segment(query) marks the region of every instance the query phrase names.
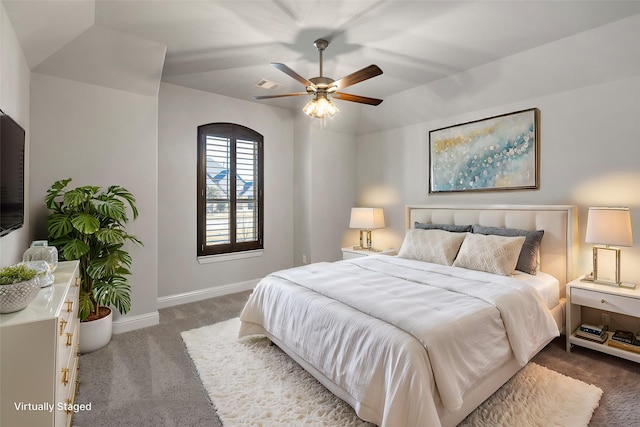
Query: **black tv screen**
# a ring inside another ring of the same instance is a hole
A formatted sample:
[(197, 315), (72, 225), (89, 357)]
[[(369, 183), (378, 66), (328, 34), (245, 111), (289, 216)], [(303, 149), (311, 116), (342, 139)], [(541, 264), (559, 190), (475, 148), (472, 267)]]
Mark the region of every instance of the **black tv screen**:
[(24, 219), (24, 168), (25, 130), (11, 118), (0, 110), (0, 236), (5, 235), (23, 226)]

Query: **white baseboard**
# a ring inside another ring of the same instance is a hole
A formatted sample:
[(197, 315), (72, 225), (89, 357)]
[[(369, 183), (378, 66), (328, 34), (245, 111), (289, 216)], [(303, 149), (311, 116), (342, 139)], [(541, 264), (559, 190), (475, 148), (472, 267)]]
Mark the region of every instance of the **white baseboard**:
[(127, 316), (117, 320), (113, 321), (113, 334), (117, 334), (134, 330), (156, 325), (159, 324), (159, 313), (156, 309), (156, 311), (144, 314), (131, 317)]
[(244, 291), (254, 289), (260, 279), (256, 279), (247, 281), (213, 287), (196, 291), (189, 292), (167, 296), (158, 298), (157, 305), (158, 309), (170, 307), (183, 304), (221, 296)]
[[(221, 296), (253, 289), (261, 279), (252, 280), (214, 287), (206, 289), (178, 294), (158, 298), (157, 303), (157, 309), (165, 308), (183, 304)], [(126, 316), (117, 320), (113, 321), (113, 334), (118, 334), (159, 324), (159, 312), (157, 311), (135, 316)]]

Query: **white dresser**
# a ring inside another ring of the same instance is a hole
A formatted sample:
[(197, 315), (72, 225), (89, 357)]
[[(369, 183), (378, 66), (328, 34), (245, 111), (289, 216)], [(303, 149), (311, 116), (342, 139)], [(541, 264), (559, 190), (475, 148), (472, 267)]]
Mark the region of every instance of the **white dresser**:
[(37, 297), (23, 310), (13, 313), (0, 315), (0, 426), (28, 426), (32, 427), (49, 426), (67, 426), (71, 424), (77, 380), (79, 336), (78, 301), (79, 286), (77, 261), (59, 262), (54, 274), (55, 281), (52, 286), (41, 289)]

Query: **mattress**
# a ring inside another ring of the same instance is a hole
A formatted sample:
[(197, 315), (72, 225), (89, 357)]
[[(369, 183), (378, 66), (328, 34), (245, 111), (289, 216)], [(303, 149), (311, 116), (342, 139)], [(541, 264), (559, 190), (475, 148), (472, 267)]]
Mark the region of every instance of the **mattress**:
[(547, 307), (551, 309), (555, 307), (559, 304), (559, 298), (560, 294), (559, 285), (559, 281), (553, 276), (547, 273), (540, 271), (538, 271), (536, 275), (531, 275), (516, 270), (512, 276), (513, 278), (534, 288), (540, 295), (545, 302)]

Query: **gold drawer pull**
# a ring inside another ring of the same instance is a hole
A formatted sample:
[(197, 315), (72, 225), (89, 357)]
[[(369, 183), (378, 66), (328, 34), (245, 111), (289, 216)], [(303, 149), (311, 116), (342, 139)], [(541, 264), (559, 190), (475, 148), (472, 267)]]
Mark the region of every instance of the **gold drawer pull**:
[(65, 406), (65, 412), (68, 414), (70, 414), (74, 412), (73, 409), (73, 403), (72, 399), (69, 398), (65, 399), (65, 401), (66, 405)]
[(65, 328), (67, 324), (67, 321), (63, 319), (61, 319), (60, 322), (60, 330), (59, 335), (62, 336)]
[(73, 337), (73, 333), (66, 333), (67, 337), (66, 344), (64, 344), (68, 347), (72, 345)]
[(66, 386), (68, 384), (69, 380), (69, 369), (67, 368), (62, 368), (62, 381), (61, 379), (62, 384)]
[(71, 313), (73, 310), (73, 301), (66, 301), (67, 307), (66, 311), (69, 313)]
[(80, 283), (80, 277), (78, 276), (76, 276), (73, 287), (79, 287)]
[(606, 300), (605, 299), (601, 299), (601, 303), (604, 304), (606, 304)]

